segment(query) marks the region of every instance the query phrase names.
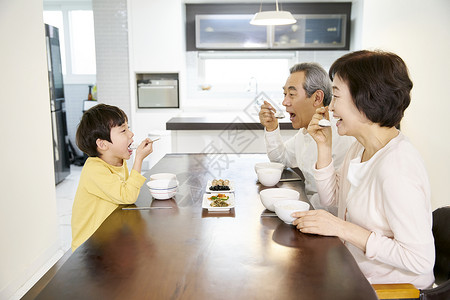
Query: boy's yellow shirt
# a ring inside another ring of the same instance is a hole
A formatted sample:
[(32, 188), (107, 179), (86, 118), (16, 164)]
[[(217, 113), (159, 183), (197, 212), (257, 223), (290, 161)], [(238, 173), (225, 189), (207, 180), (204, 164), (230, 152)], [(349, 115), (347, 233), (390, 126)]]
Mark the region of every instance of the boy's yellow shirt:
[(119, 204), (133, 204), (137, 199), (141, 187), (147, 179), (138, 172), (134, 170), (129, 174), (125, 159), (121, 167), (112, 166), (101, 159), (97, 157), (89, 157), (86, 161), (83, 167), (73, 205), (71, 225), (72, 227), (72, 251), (74, 251), (93, 234), (108, 216), (117, 208)]

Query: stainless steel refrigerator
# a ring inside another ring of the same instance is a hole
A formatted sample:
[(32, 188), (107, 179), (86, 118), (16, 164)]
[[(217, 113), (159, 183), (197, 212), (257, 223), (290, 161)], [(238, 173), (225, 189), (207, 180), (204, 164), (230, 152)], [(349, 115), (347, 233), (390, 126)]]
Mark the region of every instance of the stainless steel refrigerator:
[(59, 32), (58, 28), (45, 24), (45, 28), (47, 51), (48, 72), (50, 101), (52, 125), (54, 162), (55, 178), (55, 184), (57, 184), (64, 180), (70, 173), (70, 164), (67, 127), (65, 105), (63, 77), (60, 51)]

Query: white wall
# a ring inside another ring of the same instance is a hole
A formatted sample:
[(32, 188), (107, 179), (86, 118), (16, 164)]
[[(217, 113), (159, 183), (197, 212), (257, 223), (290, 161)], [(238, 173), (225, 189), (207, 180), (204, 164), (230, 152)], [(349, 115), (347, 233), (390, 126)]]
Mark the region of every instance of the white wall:
[(446, 0), (364, 0), (363, 16), (362, 47), (372, 49), (377, 48), (392, 51), (402, 57), (408, 66), (414, 85), (412, 92), (412, 101), (401, 124), (402, 130), (419, 150), (424, 158), (429, 173), (432, 189), (432, 204), (434, 208), (450, 204), (450, 197), (448, 189), (450, 174), (450, 138), (448, 123), (450, 107), (450, 103), (447, 90), (450, 83), (450, 1)]
[(0, 254), (0, 299), (7, 299), (56, 253), (59, 247), (54, 178), (50, 111), (44, 30), (42, 11), (42, 1), (14, 0), (16, 1), (0, 1), (0, 35), (2, 39), (0, 50), (0, 98), (2, 110), (0, 121), (2, 146), (0, 150), (2, 161), (0, 180), (1, 197), (0, 202), (0, 237), (1, 241)]
[(128, 14), (130, 69), (130, 77), (132, 130), (135, 134), (135, 140), (146, 138), (149, 133), (159, 133), (163, 138), (154, 145), (154, 151), (144, 162), (144, 168), (150, 168), (166, 153), (171, 151), (170, 131), (165, 131), (166, 123), (170, 118), (179, 114), (182, 110), (176, 109), (143, 109), (137, 110), (136, 99), (136, 73), (179, 73), (180, 98), (184, 99), (185, 71), (184, 4), (179, 0), (128, 0)]

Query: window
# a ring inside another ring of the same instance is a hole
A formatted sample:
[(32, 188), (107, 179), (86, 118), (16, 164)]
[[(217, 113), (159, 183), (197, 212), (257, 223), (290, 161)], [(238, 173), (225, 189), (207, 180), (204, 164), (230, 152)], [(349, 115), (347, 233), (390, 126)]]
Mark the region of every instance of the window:
[(70, 35), (71, 47), (72, 73), (77, 75), (84, 74), (95, 74), (96, 72), (94, 27), (92, 10), (89, 11), (85, 10), (78, 10), (74, 11), (70, 11), (69, 14)]
[(211, 85), (211, 91), (218, 92), (238, 92), (240, 91), (245, 93), (258, 91), (277, 92), (281, 94), (284, 81), (289, 74), (289, 69), (296, 60), (296, 56), (294, 51), (290, 52), (277, 52), (279, 53), (268, 52), (198, 52), (198, 79), (200, 84)]
[(243, 110), (262, 93), (276, 103), (281, 103), (283, 99), (283, 92), (282, 88), (289, 74), (289, 68), (298, 61), (296, 51), (259, 52), (255, 51), (215, 52), (200, 52), (188, 51), (186, 55), (187, 61), (187, 96), (188, 102), (184, 104), (188, 106), (212, 107), (236, 110)]
[(244, 91), (270, 90), (269, 91), (277, 90), (281, 92), (281, 86), (285, 83), (280, 81), (280, 77), (283, 81), (288, 76), (289, 64), (288, 59), (277, 58), (231, 59), (212, 59), (205, 59), (203, 63), (204, 65), (203, 74), (205, 83), (211, 85), (217, 91), (226, 91), (233, 87), (240, 88)]
[(84, 83), (91, 84), (95, 81), (96, 67), (94, 30), (93, 13), (90, 4), (69, 3), (65, 3), (61, 5), (44, 5), (44, 22), (59, 29), (62, 64), (65, 84), (82, 84)]

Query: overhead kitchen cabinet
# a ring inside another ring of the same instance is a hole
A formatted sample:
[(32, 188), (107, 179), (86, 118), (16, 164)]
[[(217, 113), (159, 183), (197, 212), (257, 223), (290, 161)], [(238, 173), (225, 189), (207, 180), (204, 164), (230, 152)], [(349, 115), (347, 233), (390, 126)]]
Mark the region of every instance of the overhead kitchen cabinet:
[(292, 25), (272, 26), (256, 26), (249, 23), (255, 13), (261, 9), (262, 11), (275, 9), (267, 5), (262, 7), (254, 4), (186, 4), (187, 51), (218, 50), (285, 50), (289, 49), (296, 50), (348, 50), (350, 42), (350, 25), (351, 3), (344, 2), (340, 3), (284, 3), (281, 9), (290, 11), (298, 22)]
[(347, 23), (345, 14), (331, 15), (322, 14), (312, 15), (298, 15), (294, 14), (293, 16), (298, 22), (294, 24), (285, 26), (273, 26), (273, 35), (270, 36), (271, 45), (273, 49), (283, 49), (302, 48), (309, 49), (314, 48), (331, 49), (346, 49), (346, 31)]
[(268, 28), (265, 26), (254, 26), (249, 23), (253, 16), (254, 15), (231, 14), (229, 15), (196, 15), (195, 20), (196, 49), (218, 49), (241, 48), (252, 48), (263, 49), (269, 47), (268, 38)]

